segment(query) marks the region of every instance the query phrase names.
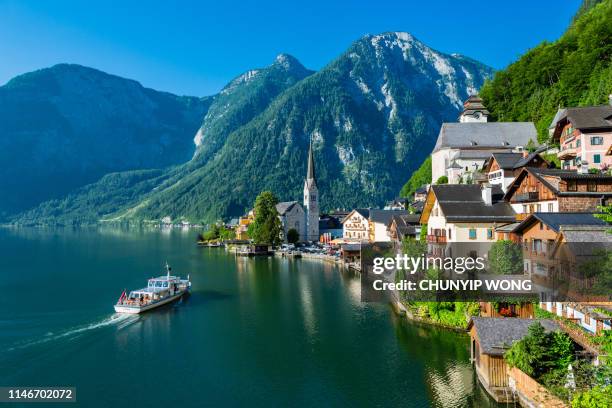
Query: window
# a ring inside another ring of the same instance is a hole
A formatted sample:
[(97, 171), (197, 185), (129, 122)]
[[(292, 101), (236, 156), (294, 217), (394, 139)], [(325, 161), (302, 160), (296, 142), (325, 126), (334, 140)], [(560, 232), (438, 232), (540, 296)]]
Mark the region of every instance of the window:
[(576, 180), (568, 180), (567, 185), (567, 191), (571, 191), (573, 192), (577, 191), (577, 184)]
[(477, 239), (477, 232), (475, 228), (470, 228), (469, 231), (469, 238), (470, 240), (474, 240)]
[(587, 184), (587, 191), (590, 192), (596, 192), (597, 190), (597, 183), (594, 181), (588, 181)]
[(603, 145), (603, 137), (599, 136), (595, 136), (590, 138), (591, 145)]
[(528, 211), (527, 205), (523, 205), (523, 213), (527, 213)]
[(548, 203), (548, 212), (552, 212), (554, 211), (554, 207), (553, 203)]
[(487, 239), (492, 240), (493, 238), (493, 230), (494, 229), (490, 228), (488, 229), (487, 230)]
[(542, 212), (541, 204), (537, 204), (537, 212)]
[(601, 163), (601, 155), (599, 154), (594, 154), (593, 159), (593, 163), (597, 164), (600, 163)]
[(543, 230), (543, 223), (541, 222), (539, 222), (539, 226), (540, 230)]
[(590, 315), (586, 314), (584, 316), (584, 323), (588, 325), (590, 325), (591, 321), (590, 323), (591, 318), (590, 320)]
[(576, 148), (580, 148), (581, 146), (581, 139), (578, 139), (576, 142)]
[(452, 231), (449, 227), (448, 232), (448, 236), (449, 240), (452, 239), (452, 235), (451, 231)]

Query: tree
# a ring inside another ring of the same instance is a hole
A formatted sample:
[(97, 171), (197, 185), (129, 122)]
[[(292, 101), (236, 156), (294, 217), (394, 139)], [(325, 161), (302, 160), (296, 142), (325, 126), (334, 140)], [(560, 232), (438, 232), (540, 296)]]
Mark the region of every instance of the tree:
[(543, 326), (538, 321), (529, 326), (527, 335), (520, 340), (515, 342), (506, 353), (504, 357), (510, 367), (516, 367), (537, 380), (546, 375), (550, 375), (554, 371), (562, 371), (567, 370), (567, 366), (573, 361), (574, 351), (573, 343), (567, 334), (559, 331), (551, 332), (546, 332)]
[(501, 240), (494, 243), (489, 250), (488, 257), (492, 273), (500, 275), (521, 274), (523, 271), (523, 255), (521, 246), (518, 244), (508, 240)]
[(431, 183), (432, 179), (432, 161), (431, 156), (428, 156), (418, 169), (413, 172), (410, 178), (402, 188), (400, 192), (400, 196), (406, 198), (410, 197), (414, 194), (417, 189), (426, 184)]
[(252, 224), (252, 233), (251, 237), (255, 243), (279, 245), (281, 241), (281, 224), (276, 207), (278, 200), (272, 192), (268, 191), (263, 191), (256, 197), (254, 208), (255, 218)]
[(448, 177), (445, 175), (443, 175), (438, 178), (435, 184), (439, 185), (442, 184), (448, 184)]
[(299, 233), (296, 229), (292, 228), (288, 230), (287, 235), (287, 241), (292, 244), (294, 244), (298, 242), (300, 237), (299, 234)]

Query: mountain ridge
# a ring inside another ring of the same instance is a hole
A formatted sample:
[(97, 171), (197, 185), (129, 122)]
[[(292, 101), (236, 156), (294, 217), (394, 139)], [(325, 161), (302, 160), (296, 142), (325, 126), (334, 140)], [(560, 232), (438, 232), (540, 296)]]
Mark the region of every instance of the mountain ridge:
[[(249, 70), (230, 81), (223, 91), (213, 97), (196, 138), (196, 152), (190, 161), (159, 173), (131, 176), (113, 174), (64, 199), (43, 205), (20, 217), (24, 223), (52, 219), (69, 222), (72, 213), (82, 220), (89, 214), (92, 220), (136, 221), (157, 220), (167, 217), (199, 222), (240, 215), (248, 208), (259, 191), (270, 188), (282, 199), (294, 199), (301, 196), (308, 142), (313, 141), (323, 208), (363, 205), (379, 205), (396, 194), (408, 173), (419, 164), (434, 144), (439, 125), (444, 121), (456, 120), (462, 100), (481, 86), (485, 78), (492, 75), (493, 69), (466, 57), (437, 52), (407, 33), (390, 32), (376, 35), (366, 35), (352, 43), (346, 51), (317, 72), (307, 70), (293, 57), (281, 53), (262, 75), (261, 69)], [(106, 195), (112, 201), (109, 184), (141, 192), (118, 205), (98, 200)], [(53, 208), (72, 209), (58, 217), (54, 218)], [(292, 68), (289, 73), (278, 68), (286, 65)]]

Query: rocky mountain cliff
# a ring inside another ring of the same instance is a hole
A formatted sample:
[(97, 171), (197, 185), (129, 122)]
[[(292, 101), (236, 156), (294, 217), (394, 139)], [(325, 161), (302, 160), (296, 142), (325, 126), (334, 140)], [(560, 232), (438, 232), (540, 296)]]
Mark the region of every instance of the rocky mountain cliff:
[[(249, 71), (232, 81), (214, 98), (195, 141), (198, 147), (192, 160), (167, 172), (153, 175), (145, 180), (122, 176), (110, 176), (63, 200), (44, 205), (24, 217), (30, 221), (48, 219), (52, 208), (74, 209), (62, 214), (62, 219), (69, 220), (71, 211), (78, 210), (82, 216), (93, 212), (92, 217), (116, 220), (158, 220), (165, 217), (195, 221), (207, 221), (243, 214), (261, 190), (271, 189), (283, 200), (300, 199), (309, 141), (313, 141), (322, 208), (380, 205), (397, 194), (408, 174), (417, 167), (432, 150), (441, 122), (456, 120), (462, 101), (481, 87), (485, 79), (492, 75), (492, 68), (460, 55), (449, 55), (433, 50), (406, 32), (365, 36), (351, 45), (347, 51), (314, 75), (291, 57), (282, 54), (268, 69)], [(144, 191), (119, 206), (100, 206), (98, 191), (108, 191), (109, 178), (123, 180), (126, 189)], [(95, 197), (96, 206), (90, 205), (87, 197)], [(89, 205), (97, 211), (82, 210)]]
[(187, 161), (194, 153), (193, 137), (210, 102), (207, 98), (182, 97), (145, 88), (137, 82), (78, 65), (61, 64), (16, 77), (0, 88), (0, 162), (3, 168), (0, 174), (0, 217), (29, 208), (50, 198), (61, 197), (78, 187), (95, 181), (108, 172), (137, 169), (158, 168)]

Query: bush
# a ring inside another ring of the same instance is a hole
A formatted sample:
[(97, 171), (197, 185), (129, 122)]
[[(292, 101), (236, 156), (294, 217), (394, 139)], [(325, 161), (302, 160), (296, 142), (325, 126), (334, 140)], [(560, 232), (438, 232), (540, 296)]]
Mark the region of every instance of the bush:
[(439, 185), (444, 184), (448, 184), (448, 177), (444, 175), (438, 178), (435, 184)]
[(294, 244), (298, 242), (300, 238), (299, 234), (297, 230), (293, 228), (292, 228), (288, 230), (287, 235), (287, 241), (292, 244)]
[(587, 391), (575, 394), (572, 401), (572, 408), (603, 408), (612, 407), (612, 384), (607, 386), (597, 386)]

